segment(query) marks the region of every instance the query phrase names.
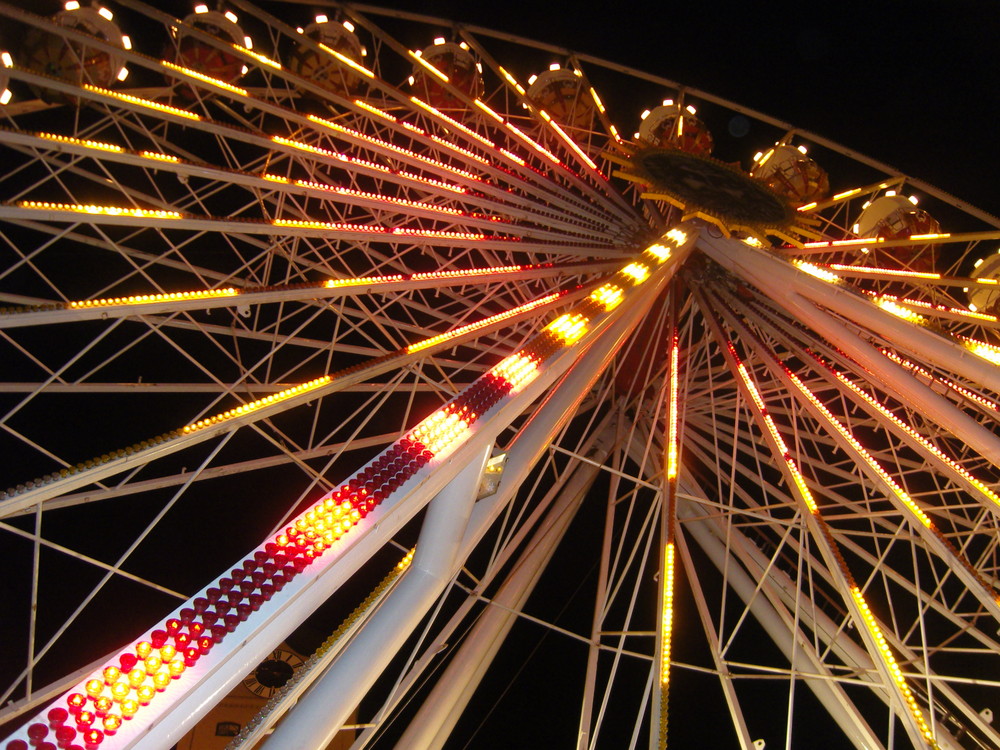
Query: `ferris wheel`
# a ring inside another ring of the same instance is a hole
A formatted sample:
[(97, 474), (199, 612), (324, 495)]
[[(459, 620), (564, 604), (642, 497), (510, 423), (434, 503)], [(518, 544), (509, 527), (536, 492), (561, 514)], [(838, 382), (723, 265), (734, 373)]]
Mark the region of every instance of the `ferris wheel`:
[[(19, 43), (0, 57), (0, 293), (3, 611), (0, 659), (2, 748), (170, 748), (249, 675), (269, 696), (228, 747), (318, 748), (349, 734), (353, 747), (485, 747), (489, 730), (581, 749), (701, 744), (709, 747), (1000, 748), (992, 713), (1000, 693), (1000, 438), (1000, 221), (930, 186), (791, 125), (678, 83), (521, 38), (411, 14), (330, 3), (326, 14), (296, 3), (196, 5), (176, 16), (136, 0), (118, 0), (113, 8), (69, 2), (49, 16), (0, 5)], [(315, 641), (301, 666), (268, 665), (274, 650), (291, 638)], [(755, 149), (716, 128), (736, 115), (753, 125)]]

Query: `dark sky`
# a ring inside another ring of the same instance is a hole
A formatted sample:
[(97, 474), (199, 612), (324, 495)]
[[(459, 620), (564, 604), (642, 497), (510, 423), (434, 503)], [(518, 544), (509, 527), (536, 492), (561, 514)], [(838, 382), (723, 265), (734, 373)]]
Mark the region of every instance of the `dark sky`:
[(843, 2), (719, 2), (603, 3), (599, 11), (585, 11), (582, 4), (458, 2), (454, 0), (433, 0), (417, 3), (389, 3), (385, 5), (488, 27), (563, 46), (654, 73), (760, 111), (836, 141), (927, 181), (994, 214), (1000, 214), (1000, 200), (993, 189), (993, 175), (1000, 151), (995, 134), (995, 113), (1000, 112), (996, 42), (1000, 35), (1000, 14), (994, 4), (965, 0), (947, 3)]

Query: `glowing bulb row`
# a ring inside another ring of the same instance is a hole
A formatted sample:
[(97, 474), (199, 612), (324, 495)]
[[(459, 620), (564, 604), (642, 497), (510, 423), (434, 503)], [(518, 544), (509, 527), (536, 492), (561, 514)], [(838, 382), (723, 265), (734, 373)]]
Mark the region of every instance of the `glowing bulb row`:
[(990, 344), (963, 336), (959, 337), (966, 349), (981, 358), (994, 364), (1000, 365), (1000, 347), (995, 346)]
[(374, 79), (375, 75), (372, 71), (357, 63), (345, 55), (330, 47), (321, 42), (317, 42), (319, 47), (345, 65), (368, 78)]
[(841, 280), (839, 276), (831, 271), (811, 263), (793, 258), (793, 264), (801, 270), (817, 278), (830, 283), (839, 283)]
[(610, 311), (616, 308), (621, 302), (623, 298), (623, 291), (621, 287), (609, 282), (603, 285), (589, 295), (590, 298), (602, 306), (605, 311)]
[(125, 103), (136, 105), (163, 113), (199, 122), (202, 118), (196, 113), (136, 96), (98, 87), (84, 82), (81, 86), (86, 90), (116, 99)]
[(314, 390), (332, 382), (332, 378), (329, 374), (278, 392), (193, 423), (182, 428), (183, 434), (191, 433), (237, 417), (243, 416), (267, 407)]
[(308, 115), (309, 120), (326, 128), (377, 147), (397, 153), (435, 168), (447, 171), (468, 180), (482, 182), (480, 177), (472, 173), (426, 156), (384, 140), (371, 136), (314, 115)]
[(279, 71), (283, 69), (281, 63), (254, 51), (246, 47), (233, 43), (232, 46), (237, 52), (251, 57), (263, 64)]
[(914, 278), (936, 280), (941, 278), (940, 273), (926, 272), (920, 272), (889, 268), (866, 266), (861, 266), (838, 264), (834, 263), (827, 266), (834, 271), (839, 271), (848, 272), (852, 274), (873, 275), (883, 275), (907, 278)]
[(863, 595), (857, 585), (852, 585), (851, 594), (858, 608), (861, 612), (865, 625), (876, 642), (879, 652), (910, 712), (920, 729), (922, 735), (932, 747), (937, 747), (933, 734), (924, 717), (908, 685), (882, 632)]
[(554, 301), (562, 296), (565, 292), (556, 292), (503, 312), (425, 339), (419, 342), (407, 346), (406, 352), (411, 354), (474, 331), (479, 330), (485, 327)]
[(888, 349), (882, 348), (880, 352), (889, 359), (904, 367), (923, 376), (932, 382), (939, 382), (975, 402), (994, 411), (1000, 411), (1000, 405), (948, 379), (937, 377), (925, 369), (901, 357)]
[(874, 300), (878, 307), (906, 321), (920, 325), (927, 325), (927, 318), (899, 304), (894, 300), (888, 297), (882, 296), (875, 296)]
[(31, 201), (20, 201), (17, 205), (21, 208), (36, 210), (53, 210), (94, 215), (111, 216), (151, 219), (181, 219), (181, 213), (174, 211), (108, 206)]
[(152, 303), (182, 301), (232, 297), (241, 293), (234, 288), (223, 288), (225, 289), (191, 291), (183, 292), (135, 295), (126, 297), (104, 298), (92, 300), (72, 301), (68, 303), (68, 307), (74, 309), (82, 309), (120, 305), (152, 304)]
[(160, 64), (168, 68), (184, 75), (202, 82), (224, 90), (244, 97), (248, 96), (247, 90), (224, 81), (213, 77), (192, 69), (181, 66), (166, 60), (161, 60)]
[(910, 298), (900, 298), (894, 295), (883, 295), (878, 298), (894, 300), (904, 305), (913, 306), (922, 308), (951, 315), (966, 317), (989, 322), (998, 322), (998, 317), (996, 316), (966, 309), (952, 307), (948, 306)]
[(469, 136), (491, 149), (497, 149), (496, 144), (461, 122), (451, 117), (424, 101), (414, 96), (410, 97), (411, 102)]
[(767, 430), (778, 449), (794, 482), (810, 512), (815, 516), (819, 516), (819, 508), (786, 444), (767, 410), (766, 406), (746, 368), (738, 356), (732, 342), (727, 342), (727, 346), (736, 366), (737, 371), (756, 407)]
[(675, 479), (678, 474), (679, 449), (678, 442), (678, 403), (679, 381), (679, 341), (678, 332), (674, 330), (671, 338), (670, 359), (670, 374), (667, 449), (667, 480)]
[(662, 594), (663, 600), (661, 615), (661, 634), (660, 684), (662, 689), (668, 686), (671, 661), (671, 645), (674, 602), (675, 550), (674, 542), (668, 542), (664, 549)]
[(579, 313), (567, 313), (560, 316), (543, 329), (559, 337), (568, 345), (575, 343), (587, 332), (589, 319)]
[(120, 153), (124, 151), (122, 147), (112, 144), (86, 139), (80, 139), (72, 137), (49, 133), (38, 133), (36, 137), (55, 142), (79, 146), (114, 153)]

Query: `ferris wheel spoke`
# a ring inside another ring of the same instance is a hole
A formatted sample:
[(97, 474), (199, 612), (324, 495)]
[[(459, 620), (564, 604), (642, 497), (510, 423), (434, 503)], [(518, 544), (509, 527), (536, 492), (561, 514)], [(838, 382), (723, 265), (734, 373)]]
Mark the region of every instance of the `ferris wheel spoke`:
[[(469, 337), (488, 332), (491, 328), (509, 325), (512, 315), (503, 313), (461, 327), (450, 333), (432, 337), (410, 351), (403, 349), (377, 358), (366, 366), (350, 368), (339, 373), (325, 376), (195, 422), (153, 439), (136, 445), (70, 468), (58, 478), (50, 476), (8, 492), (0, 510), (5, 515), (18, 512), (30, 506), (140, 465), (166, 456), (221, 434), (337, 391), (343, 387), (394, 369), (438, 350), (449, 348)], [(536, 316), (540, 307), (556, 302), (561, 295), (549, 295), (541, 300), (522, 306), (521, 316)]]
[[(939, 517), (935, 509), (917, 503), (884, 468), (881, 462), (863, 447), (852, 431), (836, 418), (822, 401), (778, 357), (773, 351), (762, 351), (763, 361), (773, 377), (781, 381), (788, 392), (794, 394), (801, 405), (833, 440), (840, 451), (849, 455), (854, 463), (895, 507), (902, 517), (907, 518), (910, 526), (921, 538), (927, 547), (963, 580), (966, 587), (995, 618), (1000, 618), (996, 592), (964, 555), (952, 543), (932, 517)], [(731, 318), (730, 325), (739, 329), (743, 338), (760, 351), (764, 343)]]

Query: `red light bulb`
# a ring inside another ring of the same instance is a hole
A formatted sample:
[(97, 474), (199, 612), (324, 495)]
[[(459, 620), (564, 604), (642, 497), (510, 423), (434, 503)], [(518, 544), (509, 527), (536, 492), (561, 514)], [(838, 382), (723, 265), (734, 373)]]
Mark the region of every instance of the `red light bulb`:
[(42, 723), (33, 723), (28, 727), (27, 734), (33, 745), (36, 744), (47, 736), (49, 732), (49, 727)]
[(62, 746), (66, 746), (76, 738), (77, 734), (77, 730), (69, 726), (60, 726), (55, 731), (55, 736), (58, 743)]
[(47, 717), (51, 725), (57, 726), (63, 724), (69, 718), (69, 713), (65, 708), (59, 707), (54, 707), (47, 713)]

